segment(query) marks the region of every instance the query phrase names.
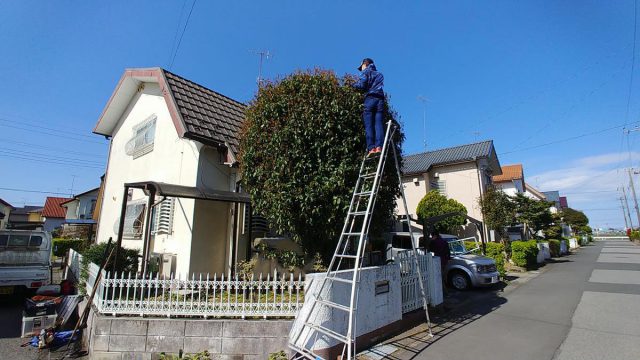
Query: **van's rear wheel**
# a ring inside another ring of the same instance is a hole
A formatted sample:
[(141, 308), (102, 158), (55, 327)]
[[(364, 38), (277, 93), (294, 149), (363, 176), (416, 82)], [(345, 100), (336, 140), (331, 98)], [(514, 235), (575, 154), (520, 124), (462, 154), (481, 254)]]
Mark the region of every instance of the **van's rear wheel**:
[(471, 282), (467, 274), (459, 270), (454, 270), (456, 271), (451, 272), (449, 276), (449, 282), (455, 289), (463, 291), (470, 288)]

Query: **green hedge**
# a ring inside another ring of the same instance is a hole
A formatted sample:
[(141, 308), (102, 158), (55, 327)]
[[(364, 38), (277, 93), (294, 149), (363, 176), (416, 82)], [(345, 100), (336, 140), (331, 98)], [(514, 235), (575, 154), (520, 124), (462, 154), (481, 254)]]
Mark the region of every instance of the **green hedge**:
[(537, 246), (537, 242), (534, 240), (527, 241), (515, 241), (511, 242), (511, 259), (516, 266), (524, 267), (529, 268), (536, 265), (537, 261), (537, 255), (539, 250)]
[(82, 252), (86, 247), (86, 240), (82, 239), (72, 239), (54, 238), (52, 244), (53, 242), (53, 255), (60, 257), (66, 256), (69, 249), (73, 249), (78, 252)]
[[(137, 272), (138, 268), (138, 264), (139, 250), (133, 249), (121, 248), (118, 252), (118, 258), (116, 272)], [(100, 243), (92, 245), (83, 252), (83, 262), (89, 263), (90, 262), (100, 265), (106, 257), (105, 254), (107, 243)], [(111, 265), (113, 262), (115, 254), (105, 267), (105, 269), (111, 270)]]
[[(504, 245), (500, 243), (492, 242), (486, 242), (486, 256), (492, 258), (496, 262), (496, 266), (501, 278), (505, 278), (506, 274), (505, 267)], [(476, 247), (476, 243), (472, 241), (464, 241), (465, 247), (468, 251)], [(480, 249), (474, 252), (480, 254), (481, 250)]]
[(552, 257), (558, 257), (561, 255), (560, 252), (560, 240), (554, 239), (550, 239), (548, 240), (550, 251), (550, 253)]

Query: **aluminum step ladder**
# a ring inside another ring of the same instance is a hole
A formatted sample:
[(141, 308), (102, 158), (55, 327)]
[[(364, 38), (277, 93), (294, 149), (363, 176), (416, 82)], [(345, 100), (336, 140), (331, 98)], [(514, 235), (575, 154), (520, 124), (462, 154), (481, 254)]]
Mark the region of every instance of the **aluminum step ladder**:
[[(340, 359), (355, 360), (356, 348), (356, 317), (360, 274), (372, 216), (390, 148), (393, 156), (399, 182), (405, 213), (409, 214), (393, 137), (398, 125), (389, 120), (386, 127), (382, 151), (372, 156), (365, 155), (360, 168), (358, 179), (356, 183), (340, 237), (327, 271), (316, 297), (312, 302), (301, 329), (291, 328), (289, 347), (296, 353), (292, 359), (328, 360), (313, 351), (314, 345), (319, 338), (332, 339), (343, 345)], [(339, 328), (332, 328), (314, 322), (311, 315), (324, 310), (333, 310), (348, 315), (347, 325)], [(412, 241), (413, 250), (412, 252), (418, 274), (420, 289), (429, 329), (431, 336), (431, 325), (427, 307), (427, 298), (422, 273), (418, 262), (416, 244)], [(348, 302), (341, 302), (323, 298), (323, 294), (331, 289), (351, 291)], [(413, 234), (409, 223), (409, 232), (413, 240)], [(408, 215), (405, 221), (410, 221)]]

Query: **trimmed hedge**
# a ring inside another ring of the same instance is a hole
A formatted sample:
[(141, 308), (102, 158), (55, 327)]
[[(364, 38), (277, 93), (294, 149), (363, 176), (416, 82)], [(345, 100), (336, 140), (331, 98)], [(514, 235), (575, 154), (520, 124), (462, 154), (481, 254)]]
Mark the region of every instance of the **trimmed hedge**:
[[(118, 258), (116, 272), (137, 272), (138, 268), (138, 264), (139, 250), (137, 249), (120, 248), (118, 252)], [(108, 254), (105, 257), (105, 250), (107, 246), (107, 243), (101, 243), (92, 245), (83, 252), (83, 262), (89, 263), (91, 262), (95, 264), (100, 265)], [(113, 256), (107, 265), (106, 263), (105, 269), (111, 270), (111, 266), (114, 260)]]
[(69, 249), (73, 249), (78, 252), (82, 252), (86, 247), (86, 240), (80, 239), (72, 239), (54, 238), (52, 242), (53, 246), (53, 255), (60, 257), (66, 256)]
[(527, 241), (511, 241), (511, 259), (513, 263), (517, 266), (529, 268), (536, 265), (537, 261), (537, 256), (539, 249), (538, 249), (536, 240), (531, 240)]
[(560, 240), (554, 239), (550, 239), (548, 240), (551, 256), (554, 257), (558, 257), (561, 255), (560, 253), (560, 249), (561, 243), (560, 245)]
[[(506, 275), (505, 265), (504, 246), (503, 244), (494, 242), (486, 242), (486, 256), (492, 258), (496, 262), (496, 266), (499, 273), (500, 277), (504, 279)], [(473, 249), (476, 245), (476, 243), (472, 241), (465, 241), (464, 243), (467, 250)], [(473, 253), (481, 254), (481, 248)]]

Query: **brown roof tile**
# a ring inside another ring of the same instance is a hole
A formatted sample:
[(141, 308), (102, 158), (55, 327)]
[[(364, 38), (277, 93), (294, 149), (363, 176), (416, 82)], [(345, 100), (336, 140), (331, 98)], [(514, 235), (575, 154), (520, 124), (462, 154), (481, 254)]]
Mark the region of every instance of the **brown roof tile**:
[(505, 182), (514, 180), (523, 179), (523, 169), (522, 164), (516, 164), (512, 165), (506, 165), (501, 167), (502, 171), (502, 175), (493, 176), (493, 182)]
[(44, 208), (42, 212), (42, 216), (46, 217), (55, 218), (65, 218), (66, 214), (66, 210), (60, 204), (72, 199), (68, 198), (54, 197), (47, 197)]

